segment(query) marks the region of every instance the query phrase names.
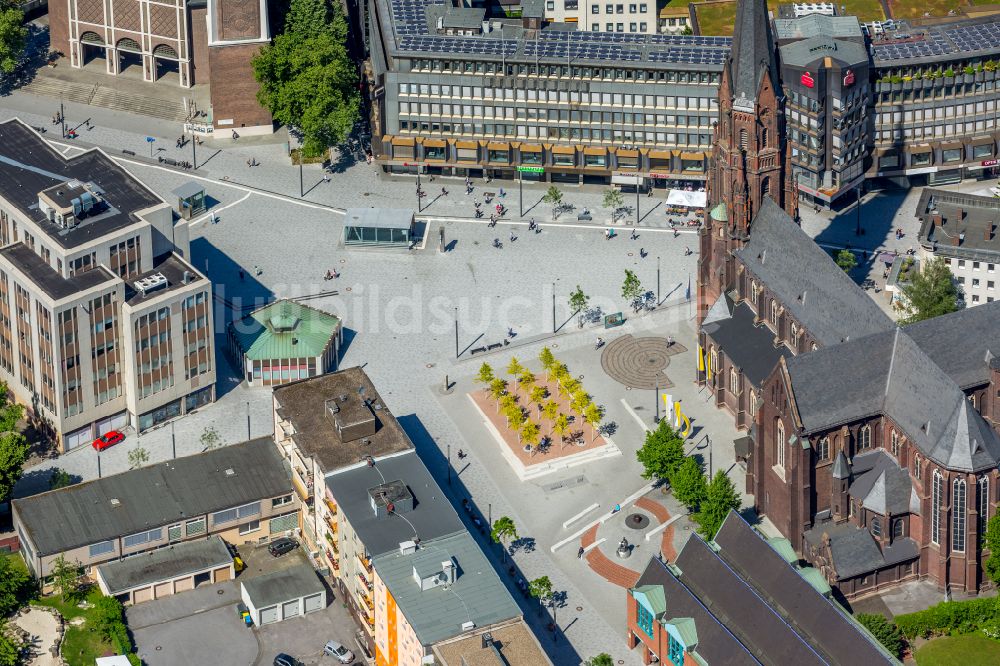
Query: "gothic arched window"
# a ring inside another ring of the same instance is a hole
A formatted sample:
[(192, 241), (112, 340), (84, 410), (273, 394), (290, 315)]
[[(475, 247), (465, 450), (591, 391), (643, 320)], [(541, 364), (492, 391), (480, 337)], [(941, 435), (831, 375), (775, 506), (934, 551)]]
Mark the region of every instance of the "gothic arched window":
[(858, 450), (871, 448), (871, 429), (870, 425), (865, 425), (859, 430), (858, 439)]
[(943, 478), (939, 470), (935, 470), (933, 475), (932, 488), (932, 505), (931, 509), (932, 513), (931, 536), (931, 541), (936, 544), (940, 544), (940, 514), (943, 501)]
[(785, 465), (785, 450), (786, 446), (785, 437), (785, 429), (782, 421), (777, 420), (776, 425), (776, 465), (783, 469)]
[(748, 150), (748, 133), (747, 129), (743, 128), (739, 132), (739, 144), (741, 149), (745, 151)]
[(952, 509), (952, 551), (964, 552), (966, 544), (966, 483), (964, 479), (960, 478), (956, 478), (953, 482)]

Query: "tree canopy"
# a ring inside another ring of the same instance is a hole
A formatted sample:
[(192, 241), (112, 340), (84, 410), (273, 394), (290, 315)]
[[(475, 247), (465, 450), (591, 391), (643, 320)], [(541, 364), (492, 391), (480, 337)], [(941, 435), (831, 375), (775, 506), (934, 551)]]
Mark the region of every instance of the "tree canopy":
[(707, 482), (701, 465), (694, 457), (685, 457), (670, 479), (672, 492), (675, 498), (690, 510), (695, 510), (705, 498), (707, 491)]
[(660, 421), (657, 429), (647, 432), (643, 446), (636, 453), (638, 461), (643, 465), (644, 469), (642, 476), (647, 479), (656, 478), (668, 481), (684, 460), (683, 440), (668, 423), (666, 419)]
[(0, 556), (0, 617), (6, 617), (22, 606), (31, 594), (34, 588), (31, 577), (26, 568), (16, 555)]
[(23, 407), (9, 400), (9, 394), (6, 384), (0, 382), (0, 501), (6, 501), (13, 491), (14, 486), (21, 477), (24, 465), (28, 458), (30, 447), (26, 439), (18, 429), (18, 423), (23, 414)]
[(857, 259), (855, 253), (847, 249), (843, 249), (838, 251), (835, 257), (835, 263), (846, 272), (849, 272), (857, 266)]
[(741, 505), (741, 499), (732, 482), (723, 470), (718, 470), (708, 485), (705, 496), (700, 505), (700, 510), (695, 516), (695, 520), (699, 525), (699, 533), (706, 539), (712, 539), (731, 510), (738, 510)]
[(991, 553), (984, 563), (984, 570), (987, 575), (996, 585), (1000, 585), (1000, 514), (996, 514), (988, 520), (984, 538), (984, 542), (983, 547)]
[(854, 617), (861, 625), (868, 629), (877, 640), (896, 658), (900, 658), (904, 645), (904, 641), (900, 629), (883, 615), (878, 613), (874, 614), (859, 613)]
[(359, 117), (361, 104), (356, 67), (349, 56), (346, 46), (347, 24), (338, 3), (331, 4), (326, 0), (293, 0), (283, 31), (252, 60), (254, 75), (260, 86), (257, 96), (258, 102), (270, 110), (276, 121), (300, 129), (303, 139), (303, 151), (308, 156), (321, 156), (329, 146), (338, 144), (346, 139)]
[(593, 657), (592, 657), (585, 662), (585, 666), (614, 666), (613, 658), (607, 653), (601, 653)]
[(625, 268), (625, 277), (622, 286), (621, 294), (624, 299), (635, 307), (642, 293), (642, 286), (640, 280), (633, 271)]
[(934, 258), (925, 262), (920, 271), (910, 271), (910, 279), (902, 287), (906, 311), (906, 315), (902, 323), (912, 323), (956, 311), (958, 307), (958, 293), (951, 271), (941, 258)]
[(26, 46), (28, 32), (23, 24), (24, 13), (13, 0), (0, 0), (0, 73), (10, 74), (15, 70)]

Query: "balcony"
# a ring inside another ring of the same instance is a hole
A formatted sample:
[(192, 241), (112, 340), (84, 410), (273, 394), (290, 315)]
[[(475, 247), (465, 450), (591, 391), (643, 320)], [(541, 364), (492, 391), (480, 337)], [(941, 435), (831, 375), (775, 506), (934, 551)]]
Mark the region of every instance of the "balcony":
[(293, 466), (292, 480), (296, 490), (303, 501), (310, 501), (313, 497), (313, 475), (307, 472), (299, 466)]
[(339, 559), (332, 553), (330, 549), (326, 549), (325, 553), (334, 571), (339, 571), (340, 566), (339, 563)]
[(359, 563), (364, 570), (371, 573), (372, 569), (371, 561), (367, 558), (364, 557), (361, 553), (357, 553), (356, 557)]
[(336, 533), (338, 530), (338, 524), (335, 518), (331, 516), (327, 516), (325, 519), (325, 522), (331, 533)]
[(364, 589), (371, 591), (373, 589), (373, 585), (366, 576), (362, 572), (358, 572), (357, 576), (359, 581)]
[(328, 510), (331, 516), (337, 516), (337, 506), (333, 500), (328, 497), (324, 499), (324, 503)]

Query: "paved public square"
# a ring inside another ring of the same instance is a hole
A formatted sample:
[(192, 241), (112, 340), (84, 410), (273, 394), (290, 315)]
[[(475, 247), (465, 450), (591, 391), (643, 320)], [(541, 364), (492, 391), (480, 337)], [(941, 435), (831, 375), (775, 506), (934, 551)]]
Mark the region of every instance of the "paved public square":
[[(641, 657), (625, 648), (625, 590), (576, 555), (585, 535), (596, 528), (601, 552), (612, 558), (619, 526), (606, 520), (610, 507), (620, 503), (626, 516), (633, 502), (644, 501), (639, 511), (656, 518), (655, 499), (674, 522), (649, 540), (636, 530), (638, 546), (626, 566), (640, 571), (649, 556), (671, 556), (691, 533), (690, 521), (664, 499), (641, 476), (635, 453), (662, 406), (660, 394), (671, 392), (693, 424), (690, 446), (713, 469), (726, 469), (739, 490), (745, 487), (743, 472), (733, 461), (733, 425), (694, 384), (696, 339), (692, 303), (698, 239), (688, 228), (675, 235), (666, 226), (662, 196), (639, 199), (644, 218), (633, 241), (623, 226), (615, 239), (605, 240), (608, 213), (600, 209), (601, 188), (564, 188), (567, 202), (594, 210), (594, 223), (578, 222), (574, 212), (553, 223), (539, 186), (525, 188), (526, 215), (519, 217), (516, 184), (493, 182), (488, 189), (506, 188), (508, 216), (494, 228), (472, 217), (472, 203), (484, 186), (466, 196), (460, 181), (445, 180), (449, 193), (433, 201), (423, 219), (426, 242), (413, 250), (347, 249), (341, 241), (344, 209), (361, 206), (412, 207), (415, 203), (413, 178), (380, 179), (374, 166), (345, 161), (325, 184), (317, 165), (301, 170), (305, 198), (300, 195), (300, 169), (289, 164), (284, 143), (242, 141), (198, 148), (199, 170), (186, 172), (155, 163), (155, 156), (191, 159), (191, 149), (173, 149), (179, 126), (71, 104), (65, 110), (70, 121), (91, 118), (94, 130), (82, 130), (78, 145), (61, 141), (50, 124), (53, 100), (17, 94), (4, 99), (0, 119), (18, 116), (34, 125), (44, 125), (68, 154), (91, 145), (103, 146), (161, 196), (190, 179), (200, 180), (213, 201), (210, 213), (195, 221), (192, 231), (192, 261), (212, 279), (216, 295), (217, 403), (101, 453), (100, 475), (125, 471), (128, 451), (140, 444), (155, 462), (200, 451), (199, 435), (211, 424), (228, 444), (272, 433), (270, 391), (242, 386), (225, 353), (224, 330), (235, 309), (277, 298), (336, 292), (307, 302), (343, 318), (346, 335), (342, 366), (363, 366), (456, 506), (468, 498), (477, 513), (460, 512), (467, 519), (512, 516), (520, 534), (512, 577), (485, 535), (473, 530), (514, 593), (517, 579), (549, 575), (559, 596), (557, 633), (548, 633), (548, 613), (517, 593), (527, 618), (556, 664), (574, 664), (603, 651), (626, 664), (639, 664)], [(586, 463), (522, 482), (501, 455), (466, 396), (482, 361), (501, 371), (513, 356), (532, 361), (546, 344), (580, 376), (614, 430), (608, 435), (623, 455)], [(904, 250), (915, 245), (916, 224), (911, 213), (919, 192), (868, 194), (861, 213), (866, 234), (856, 236), (853, 210), (831, 214), (802, 209), (803, 227), (824, 246)], [(599, 334), (612, 346), (620, 336), (674, 338), (679, 345), (662, 369), (672, 387), (629, 386), (607, 373), (594, 342)], [(79, 480), (99, 475), (97, 454), (87, 446), (28, 470), (17, 491), (21, 495), (46, 489), (52, 467), (59, 466)], [(566, 301), (578, 284), (591, 297), (590, 306), (605, 314), (625, 312), (626, 324), (607, 331), (593, 323), (579, 329)], [(634, 317), (620, 294), (625, 269), (634, 270), (659, 307)], [(510, 345), (496, 352), (470, 356), (468, 349), (503, 340), (511, 329)], [(526, 220), (533, 216), (542, 223), (540, 233), (529, 232)], [(321, 279), (333, 267), (342, 275), (332, 283)], [(423, 184), (433, 199), (442, 181)], [(443, 229), (447, 252), (438, 251), (438, 230)], [(893, 228), (904, 227), (904, 238), (896, 241)], [(470, 455), (460, 462), (455, 455), (460, 448)], [(245, 165), (252, 158), (262, 162), (258, 168)]]

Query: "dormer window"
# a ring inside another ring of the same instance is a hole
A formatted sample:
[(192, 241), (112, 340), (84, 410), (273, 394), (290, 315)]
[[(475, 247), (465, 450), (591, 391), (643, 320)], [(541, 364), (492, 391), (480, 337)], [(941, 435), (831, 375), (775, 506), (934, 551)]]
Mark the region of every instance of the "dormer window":
[(872, 518), (870, 527), (872, 535), (877, 538), (881, 537), (881, 529), (882, 527), (881, 518), (877, 516)]

